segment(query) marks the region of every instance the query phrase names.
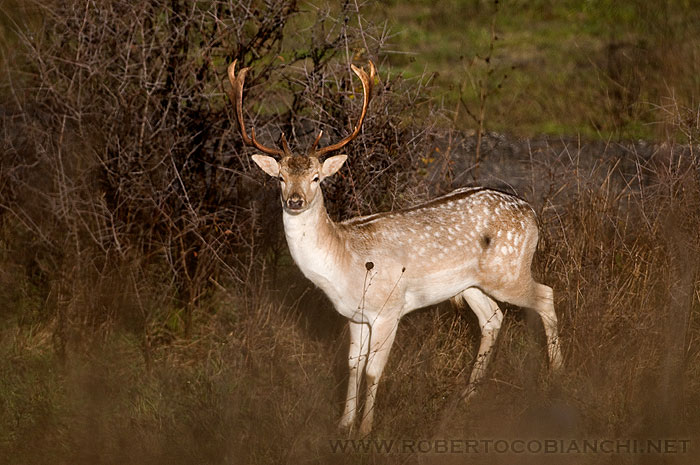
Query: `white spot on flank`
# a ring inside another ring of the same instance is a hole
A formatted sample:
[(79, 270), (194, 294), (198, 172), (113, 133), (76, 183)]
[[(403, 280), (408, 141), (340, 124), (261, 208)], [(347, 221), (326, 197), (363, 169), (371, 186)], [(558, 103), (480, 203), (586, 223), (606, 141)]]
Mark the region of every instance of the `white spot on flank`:
[(512, 240), (512, 236), (513, 236), (511, 231), (508, 231), (507, 234), (507, 240), (510, 241)]
[(460, 247), (463, 246), (463, 241), (459, 240), (458, 239), (456, 243), (458, 247), (459, 245)]

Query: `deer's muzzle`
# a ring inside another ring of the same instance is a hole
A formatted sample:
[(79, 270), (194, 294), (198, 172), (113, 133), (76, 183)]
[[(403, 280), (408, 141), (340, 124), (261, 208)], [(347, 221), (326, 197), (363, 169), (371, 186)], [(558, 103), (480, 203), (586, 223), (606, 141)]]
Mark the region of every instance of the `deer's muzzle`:
[(291, 210), (300, 210), (304, 208), (305, 204), (305, 203), (304, 199), (300, 196), (296, 194), (294, 194), (288, 198), (286, 202), (286, 207)]

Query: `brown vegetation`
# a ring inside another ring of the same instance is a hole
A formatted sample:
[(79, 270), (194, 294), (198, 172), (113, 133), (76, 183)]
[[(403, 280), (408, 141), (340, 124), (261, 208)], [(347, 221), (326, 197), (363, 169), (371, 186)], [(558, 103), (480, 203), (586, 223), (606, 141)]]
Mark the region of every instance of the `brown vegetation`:
[[(346, 336), (342, 320), (291, 264), (281, 231), (277, 191), (250, 164), (251, 151), (242, 145), (225, 91), (226, 66), (234, 59), (253, 68), (247, 82), (246, 115), (270, 146), (284, 130), (293, 146), (308, 147), (319, 128), (329, 140), (341, 139), (355, 119), (359, 95), (347, 63), (374, 58), (381, 76), (361, 135), (348, 148), (349, 166), (324, 187), (328, 208), (336, 218), (401, 207), (467, 181), (471, 158), (463, 149), (474, 141), (456, 134), (420, 82), (382, 73), (383, 30), (360, 19), (354, 3), (324, 10), (295, 2), (189, 1), (117, 2), (40, 2), (34, 7), (42, 25), (20, 30), (14, 68), (1, 95), (0, 226), (0, 461), (8, 463), (142, 463), (419, 462), (432, 457), (335, 454), (327, 447), (343, 404)], [(661, 144), (608, 144), (544, 140), (503, 156), (481, 156), (480, 179), (518, 180), (515, 188), (538, 208), (543, 233), (535, 273), (554, 289), (565, 359), (564, 374), (552, 379), (545, 368), (541, 329), (527, 312), (509, 308), (485, 388), (470, 407), (447, 410), (450, 397), (464, 386), (476, 349), (477, 330), (472, 316), (444, 307), (409, 315), (401, 325), (378, 400), (376, 437), (411, 438), (519, 437), (692, 438), (691, 456), (566, 456), (556, 461), (572, 463), (690, 461), (697, 457), (700, 425), (700, 178), (698, 108), (685, 108), (671, 100), (658, 102), (669, 137)], [(456, 455), (435, 460), (507, 462), (513, 457)], [(540, 455), (523, 458), (540, 464)]]

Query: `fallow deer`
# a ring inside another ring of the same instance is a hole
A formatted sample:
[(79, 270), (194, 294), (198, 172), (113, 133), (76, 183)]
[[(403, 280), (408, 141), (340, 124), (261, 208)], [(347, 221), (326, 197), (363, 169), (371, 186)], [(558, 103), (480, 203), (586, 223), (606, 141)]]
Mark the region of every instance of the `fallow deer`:
[(467, 303), (477, 317), (481, 331), (481, 340), (468, 385), (461, 395), (468, 400), (484, 375), (503, 317), (496, 300), (533, 309), (541, 316), (545, 329), (550, 367), (557, 370), (562, 364), (552, 288), (534, 281), (530, 265), (538, 243), (538, 228), (534, 212), (524, 200), (502, 192), (485, 188), (462, 188), (428, 202), (407, 209), (353, 218), (342, 222), (334, 222), (326, 211), (320, 183), (339, 170), (347, 159), (346, 155), (331, 156), (322, 161), (321, 157), (342, 148), (358, 135), (369, 105), (376, 70), (369, 61), (369, 73), (352, 65), (352, 69), (362, 82), (364, 97), (361, 113), (352, 133), (335, 144), (319, 148), (320, 133), (306, 155), (293, 155), (283, 134), (280, 148), (266, 147), (256, 140), (254, 128), (248, 137), (243, 116), (243, 90), (247, 67), (235, 75), (235, 60), (228, 68), (238, 124), (244, 143), (255, 147), (266, 155), (254, 154), (251, 159), (267, 174), (280, 180), (285, 235), (292, 257), (305, 276), (325, 292), (337, 311), (349, 320), (350, 345), (349, 356), (349, 379), (345, 407), (340, 423), (341, 429), (352, 430), (358, 409), (357, 396), (363, 372), (366, 380), (366, 394), (359, 432), (363, 436), (371, 431), (377, 390), (401, 318), (409, 312), (453, 298)]

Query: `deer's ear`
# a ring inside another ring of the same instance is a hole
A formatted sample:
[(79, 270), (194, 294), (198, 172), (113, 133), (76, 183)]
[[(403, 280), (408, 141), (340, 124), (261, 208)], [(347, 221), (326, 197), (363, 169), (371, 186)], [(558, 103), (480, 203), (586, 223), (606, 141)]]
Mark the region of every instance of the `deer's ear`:
[(322, 166), (321, 173), (323, 178), (331, 176), (337, 172), (342, 166), (347, 159), (347, 155), (335, 155), (337, 156), (330, 157), (324, 161)]
[(261, 155), (252, 155), (252, 160), (264, 171), (269, 175), (273, 177), (278, 177), (280, 172), (279, 163), (273, 158), (269, 156)]

